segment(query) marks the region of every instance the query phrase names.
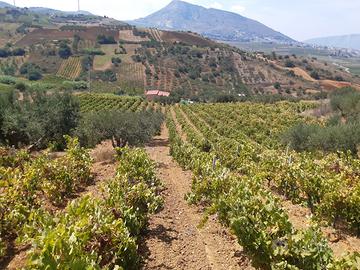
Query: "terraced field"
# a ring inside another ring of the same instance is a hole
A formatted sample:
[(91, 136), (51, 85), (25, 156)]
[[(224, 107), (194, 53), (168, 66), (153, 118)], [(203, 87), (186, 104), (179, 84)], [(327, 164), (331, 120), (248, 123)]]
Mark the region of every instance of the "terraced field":
[(94, 70), (103, 70), (110, 69), (112, 66), (112, 57), (116, 56), (115, 51), (117, 48), (118, 50), (118, 45), (116, 44), (109, 44), (107, 45), (101, 45), (100, 50), (104, 52), (106, 54), (104, 55), (96, 55), (94, 58), (94, 62), (93, 66)]
[(120, 41), (131, 42), (138, 42), (149, 41), (149, 38), (146, 37), (144, 38), (140, 36), (135, 36), (133, 32), (133, 30), (120, 30), (119, 33), (119, 39)]
[(79, 77), (81, 73), (82, 70), (81, 57), (69, 57), (68, 59), (64, 60), (63, 61), (57, 73), (57, 77), (58, 76), (73, 80)]
[(144, 66), (140, 63), (121, 63), (118, 69), (118, 79), (120, 83), (125, 83), (128, 85), (133, 87), (144, 88)]
[(78, 95), (80, 102), (81, 111), (84, 113), (108, 110), (133, 111), (133, 112), (147, 110), (158, 110), (161, 108), (157, 104), (153, 102), (149, 102), (137, 97), (128, 97), (118, 96), (110, 94), (82, 94)]

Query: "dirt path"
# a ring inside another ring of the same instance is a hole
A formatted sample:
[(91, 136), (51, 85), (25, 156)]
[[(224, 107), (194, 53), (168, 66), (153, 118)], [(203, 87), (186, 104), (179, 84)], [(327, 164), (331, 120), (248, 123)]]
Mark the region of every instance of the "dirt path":
[(163, 128), (162, 134), (158, 137), (154, 139), (153, 143), (147, 146), (146, 150), (152, 159), (157, 163), (158, 169), (158, 175), (164, 184), (166, 189), (163, 193), (164, 199), (164, 209), (159, 213), (151, 217), (150, 222), (150, 226), (140, 249), (145, 256), (143, 269), (218, 269), (222, 270), (237, 269), (252, 269), (249, 259), (243, 254), (242, 249), (237, 243), (235, 238), (232, 236), (217, 222), (215, 216), (210, 219), (203, 228), (197, 228), (203, 216), (197, 209), (197, 207), (189, 206), (184, 198), (185, 194), (190, 191), (191, 181), (192, 176), (190, 171), (183, 171), (169, 155), (168, 136), (167, 128)]

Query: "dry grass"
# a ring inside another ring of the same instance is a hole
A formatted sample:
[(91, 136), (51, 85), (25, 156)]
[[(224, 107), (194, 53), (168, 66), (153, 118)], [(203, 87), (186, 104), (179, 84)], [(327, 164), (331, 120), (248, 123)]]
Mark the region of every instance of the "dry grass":
[(147, 37), (143, 38), (139, 36), (135, 36), (133, 33), (133, 30), (120, 30), (119, 33), (119, 39), (123, 41), (134, 42), (138, 42), (149, 41), (149, 38)]
[(94, 162), (113, 162), (115, 159), (115, 151), (110, 140), (107, 140), (98, 145), (91, 151), (91, 155), (94, 160)]

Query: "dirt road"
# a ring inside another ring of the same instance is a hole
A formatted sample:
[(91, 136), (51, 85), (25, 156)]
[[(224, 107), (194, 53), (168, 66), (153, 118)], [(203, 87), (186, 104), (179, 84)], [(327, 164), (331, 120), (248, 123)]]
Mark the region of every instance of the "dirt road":
[(166, 128), (163, 128), (162, 134), (153, 141), (146, 149), (151, 158), (156, 162), (158, 169), (158, 175), (165, 187), (163, 194), (165, 202), (163, 211), (151, 217), (149, 230), (140, 248), (144, 256), (144, 264), (142, 269), (217, 269), (221, 270), (240, 269), (252, 269), (249, 259), (243, 254), (242, 249), (237, 243), (235, 238), (228, 233), (226, 229), (217, 222), (215, 217), (210, 218), (207, 224), (202, 228), (197, 228), (203, 216), (197, 207), (188, 205), (184, 197), (191, 187), (191, 172), (183, 170), (172, 158), (169, 153), (168, 138), (168, 132)]

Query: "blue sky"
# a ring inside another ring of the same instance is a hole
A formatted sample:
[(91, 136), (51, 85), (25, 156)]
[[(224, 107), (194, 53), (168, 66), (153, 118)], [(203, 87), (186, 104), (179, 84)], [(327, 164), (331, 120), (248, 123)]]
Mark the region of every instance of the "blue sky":
[[(188, 2), (214, 8), (222, 9), (238, 13), (242, 15), (259, 21), (291, 37), (301, 41), (309, 38), (333, 35), (360, 33), (360, 0), (187, 0)], [(81, 0), (81, 9), (89, 11), (99, 15), (105, 15), (122, 20), (128, 20), (143, 17), (167, 5), (172, 0)], [(17, 6), (41, 6), (54, 8), (64, 10), (77, 10), (77, 0), (16, 0)], [(4, 0), (9, 3), (13, 3), (13, 0)]]

